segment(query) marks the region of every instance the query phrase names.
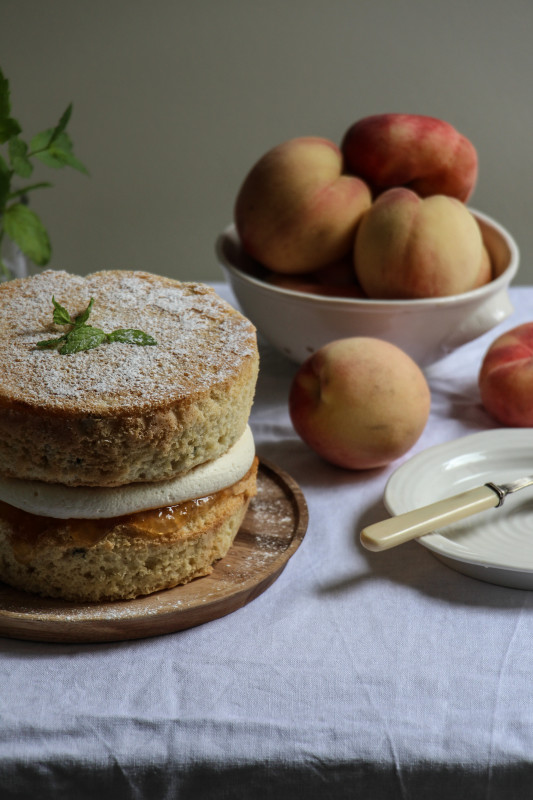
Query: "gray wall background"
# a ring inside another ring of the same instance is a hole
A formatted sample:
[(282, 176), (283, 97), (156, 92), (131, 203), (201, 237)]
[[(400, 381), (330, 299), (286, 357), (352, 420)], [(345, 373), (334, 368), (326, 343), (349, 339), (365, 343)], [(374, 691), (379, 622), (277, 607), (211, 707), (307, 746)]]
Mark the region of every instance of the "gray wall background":
[(531, 221), (533, 129), (533, 2), (529, 0), (312, 0), (73, 0), (0, 0), (0, 65), (11, 83), (13, 112), (29, 135), (55, 123), (71, 100), (75, 110), (69, 127), (78, 157), (90, 168), (90, 179), (72, 171), (40, 171), (36, 177), (53, 179), (54, 187), (34, 194), (32, 202), (50, 231), (54, 252), (51, 266), (82, 274), (98, 269), (125, 268), (145, 269), (185, 280), (221, 280), (213, 249), (216, 234), (231, 221), (234, 198), (247, 170), (270, 147), (293, 136), (322, 135), (338, 142), (351, 122), (369, 114), (396, 111), (425, 114), (446, 119), (471, 139), (479, 151), (480, 177), (470, 205), (496, 218), (514, 234), (521, 251), (521, 266), (515, 284), (533, 284), (533, 226)]

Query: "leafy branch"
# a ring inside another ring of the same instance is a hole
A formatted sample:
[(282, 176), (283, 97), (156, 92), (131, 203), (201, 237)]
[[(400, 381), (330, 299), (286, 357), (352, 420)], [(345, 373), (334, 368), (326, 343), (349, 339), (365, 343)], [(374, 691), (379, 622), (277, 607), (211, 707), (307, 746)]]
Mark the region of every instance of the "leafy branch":
[[(72, 141), (66, 130), (72, 114), (72, 103), (68, 106), (56, 125), (35, 135), (29, 142), (22, 138), (22, 127), (11, 114), (10, 84), (0, 69), (0, 146), (6, 145), (4, 153), (0, 152), (0, 246), (4, 236), (10, 238), (30, 260), (39, 266), (45, 266), (51, 258), (51, 246), (48, 234), (38, 215), (26, 205), (27, 194), (37, 189), (52, 187), (52, 183), (41, 181), (14, 187), (13, 182), (19, 178), (26, 180), (32, 176), (35, 158), (54, 170), (68, 166), (88, 175), (87, 169), (74, 155)], [(0, 258), (0, 268), (5, 274), (10, 271)]]

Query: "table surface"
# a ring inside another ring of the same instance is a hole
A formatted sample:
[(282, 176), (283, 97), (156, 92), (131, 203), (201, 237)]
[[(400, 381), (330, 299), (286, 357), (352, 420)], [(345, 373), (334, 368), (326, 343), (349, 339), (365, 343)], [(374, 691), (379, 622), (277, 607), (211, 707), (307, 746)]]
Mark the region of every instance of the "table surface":
[[(348, 472), (322, 462), (295, 434), (287, 410), (288, 388), (297, 367), (261, 341), (261, 369), (251, 421), (258, 453), (292, 475), (306, 495), (310, 518), (306, 538), (276, 582), (262, 595), (230, 615), (189, 630), (142, 640), (101, 644), (49, 644), (0, 639), (0, 788), (2, 798), (26, 798), (38, 788), (38, 797), (223, 798), (301, 797), (446, 798), (532, 797), (533, 759), (533, 594), (473, 580), (445, 566), (416, 541), (383, 553), (370, 553), (359, 546), (358, 533), (363, 526), (387, 515), (381, 499), (388, 476), (406, 459), (430, 446), (498, 426), (481, 407), (476, 378), (485, 349), (503, 330), (533, 319), (533, 287), (510, 290), (515, 313), (496, 329), (426, 370), (432, 393), (431, 417), (422, 437), (408, 455), (383, 470)], [(233, 299), (225, 284), (214, 286), (227, 299)]]

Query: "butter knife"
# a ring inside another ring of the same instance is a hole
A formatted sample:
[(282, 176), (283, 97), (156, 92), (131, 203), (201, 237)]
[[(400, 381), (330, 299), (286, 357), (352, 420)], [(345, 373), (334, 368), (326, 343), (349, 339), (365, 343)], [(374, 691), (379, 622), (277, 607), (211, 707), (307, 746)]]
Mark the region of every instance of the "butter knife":
[(367, 526), (360, 533), (360, 540), (365, 548), (374, 551), (380, 551), (391, 548), (439, 529), (452, 523), (476, 514), (488, 509), (501, 507), (508, 494), (516, 492), (533, 484), (533, 475), (502, 484), (487, 483), (453, 496)]

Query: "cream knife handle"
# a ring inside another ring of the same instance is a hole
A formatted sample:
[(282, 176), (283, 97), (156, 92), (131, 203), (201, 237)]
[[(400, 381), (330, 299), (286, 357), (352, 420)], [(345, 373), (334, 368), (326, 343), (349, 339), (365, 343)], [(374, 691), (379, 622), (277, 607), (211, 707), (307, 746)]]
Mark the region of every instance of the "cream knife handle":
[(482, 511), (499, 505), (500, 498), (496, 491), (488, 486), (484, 485), (414, 510), (398, 515), (368, 526), (361, 531), (360, 540), (364, 547), (373, 551), (378, 551), (391, 548)]

